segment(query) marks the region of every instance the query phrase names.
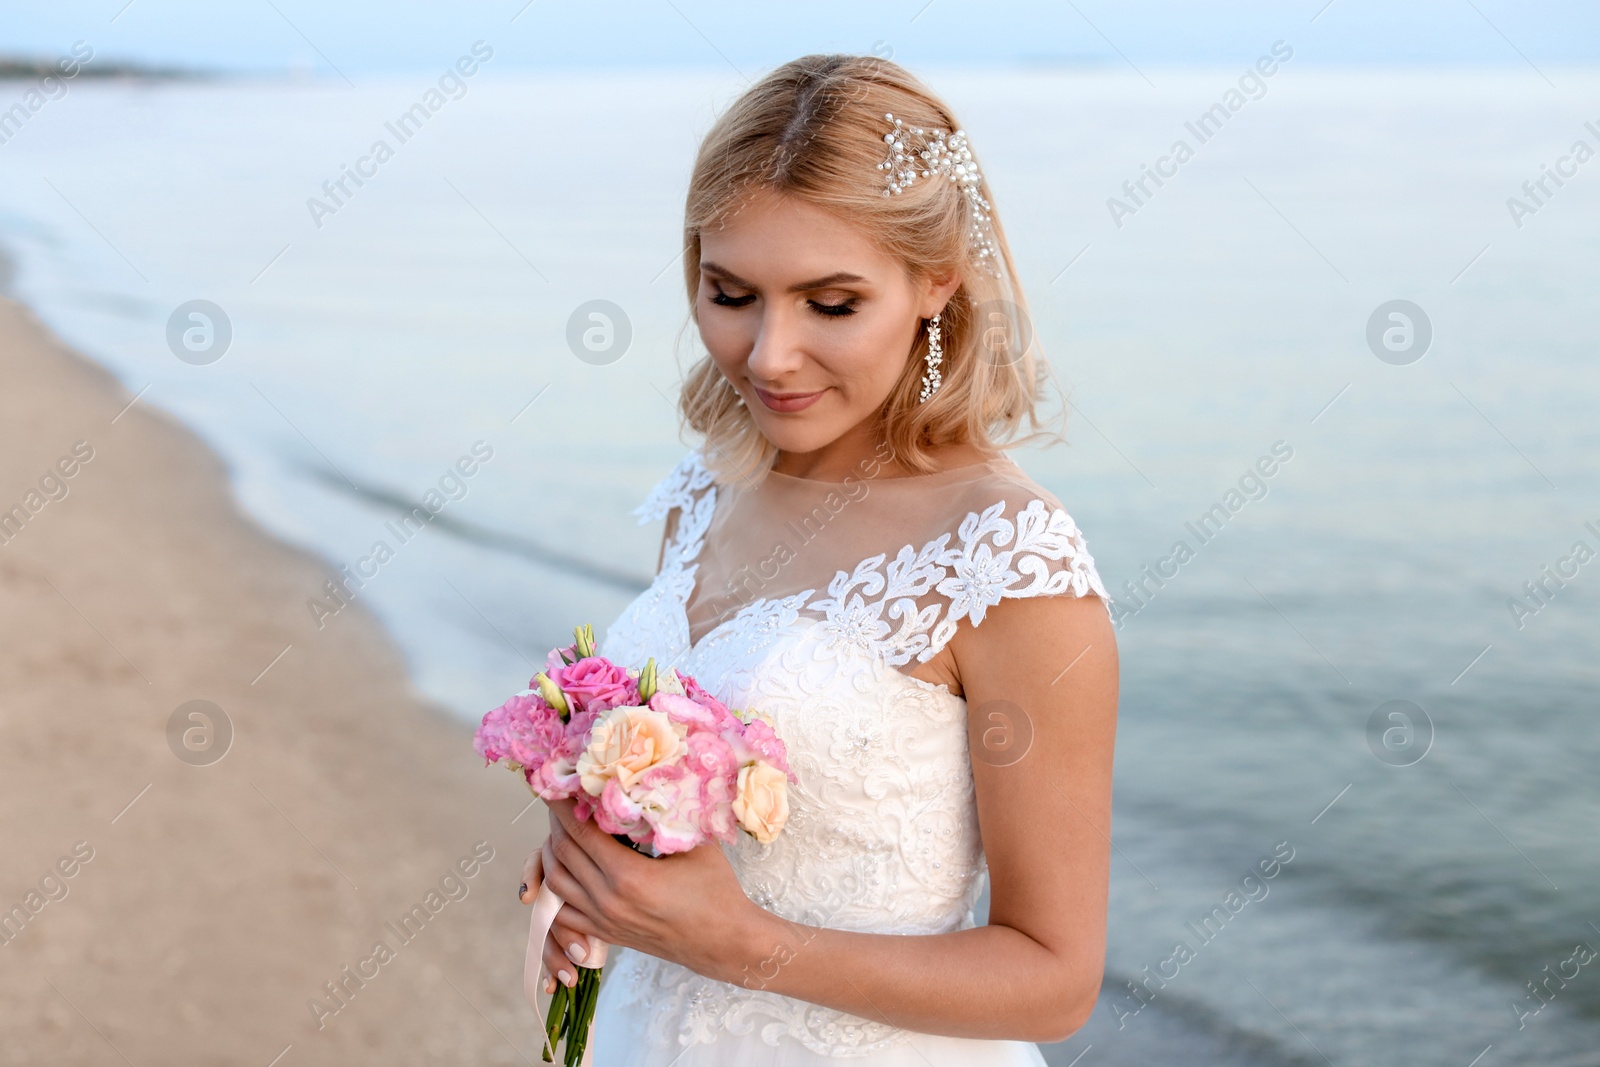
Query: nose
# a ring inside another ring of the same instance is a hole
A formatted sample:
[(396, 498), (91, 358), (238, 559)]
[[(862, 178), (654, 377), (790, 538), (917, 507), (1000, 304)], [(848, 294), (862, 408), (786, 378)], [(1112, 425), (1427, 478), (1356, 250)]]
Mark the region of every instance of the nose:
[(784, 388), (793, 383), (795, 372), (802, 368), (805, 362), (803, 328), (792, 313), (769, 303), (764, 307), (757, 333), (746, 361), (749, 374), (753, 380), (766, 386)]

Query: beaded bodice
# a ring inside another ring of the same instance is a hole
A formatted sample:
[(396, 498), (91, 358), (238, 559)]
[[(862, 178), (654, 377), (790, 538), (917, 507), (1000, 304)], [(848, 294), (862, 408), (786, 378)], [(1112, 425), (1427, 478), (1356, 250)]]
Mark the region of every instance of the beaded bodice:
[[(789, 786), (789, 819), (774, 841), (764, 846), (746, 834), (724, 849), (747, 895), (765, 909), (805, 925), (878, 933), (933, 934), (971, 927), (986, 877), (969, 753), (966, 700), (896, 667), (933, 658), (965, 619), (977, 623), (1004, 597), (1097, 594), (1110, 603), (1080, 534), (1066, 512), (1012, 468), (977, 468), (918, 487), (915, 479), (893, 479), (856, 496), (854, 522), (800, 546), (808, 565), (782, 567), (755, 598), (690, 642), (690, 604), (706, 603), (706, 590), (695, 587), (710, 533), (720, 573), (735, 573), (738, 535), (759, 526), (753, 510), (729, 512), (718, 507), (719, 487), (697, 453), (691, 451), (634, 511), (642, 523), (679, 511), (657, 577), (604, 632), (599, 650), (617, 663), (642, 664), (648, 656), (686, 672), (730, 707), (759, 707), (772, 717), (798, 783)], [(670, 961), (619, 948), (601, 995), (616, 1010), (650, 1017), (649, 1034), (665, 1050), (712, 1038), (718, 1030), (758, 1031), (771, 1044), (784, 1034), (827, 1056), (865, 1055), (907, 1039), (901, 1029), (760, 989), (763, 975), (752, 968), (746, 987), (706, 978)], [(944, 527), (942, 534), (911, 544), (886, 543), (866, 558), (831, 559), (829, 554), (898, 527), (874, 522), (862, 501), (890, 484), (898, 494), (934, 489), (941, 482), (929, 515), (957, 508), (924, 530)], [(764, 501), (735, 486), (745, 505), (783, 508), (780, 496)], [(789, 588), (819, 568), (832, 577), (804, 588)], [(809, 483), (812, 496), (829, 483)]]

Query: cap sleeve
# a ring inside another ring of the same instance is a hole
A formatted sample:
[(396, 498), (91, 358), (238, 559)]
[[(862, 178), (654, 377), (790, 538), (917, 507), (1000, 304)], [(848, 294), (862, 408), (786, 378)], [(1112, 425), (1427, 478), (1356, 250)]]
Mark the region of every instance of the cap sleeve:
[(1098, 595), (1110, 606), (1111, 599), (1098, 574), (1082, 534), (1065, 509), (1036, 496), (1021, 507), (1002, 499), (980, 512), (971, 512), (962, 520), (954, 538), (937, 554), (938, 563), (947, 571), (935, 588), (942, 596), (944, 611), (931, 633), (929, 646), (916, 656), (920, 662), (931, 658), (954, 636), (961, 620), (969, 617), (973, 626), (981, 624), (988, 609), (1004, 599), (1061, 595), (1080, 596)]
[(838, 570), (813, 608), (825, 613), (836, 638), (876, 649), (893, 667), (933, 659), (954, 636), (963, 619), (980, 626), (989, 610), (1004, 599), (1047, 596), (1100, 596), (1110, 612), (1111, 600), (1097, 572), (1081, 531), (1061, 504), (1034, 483), (1016, 478), (989, 478), (950, 489), (939, 509), (943, 521), (929, 530), (943, 533), (905, 543), (894, 553), (883, 552), (863, 560), (851, 570)]

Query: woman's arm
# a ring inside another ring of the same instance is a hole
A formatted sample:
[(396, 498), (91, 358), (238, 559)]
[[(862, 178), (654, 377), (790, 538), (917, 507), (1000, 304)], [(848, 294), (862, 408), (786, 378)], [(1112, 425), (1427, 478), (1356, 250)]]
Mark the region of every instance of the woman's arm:
[(857, 933), (794, 924), (761, 909), (746, 917), (745, 952), (735, 954), (720, 977), (917, 1031), (961, 1036), (1049, 1042), (1063, 1040), (1086, 1023), (1098, 996), (1103, 971), (1109, 870), (1111, 782), (1118, 689), (1118, 654), (1104, 602), (1094, 596), (1008, 600), (990, 609), (981, 626), (963, 628), (952, 643), (967, 701), (980, 826), (991, 879), (989, 926), (939, 935), (908, 936)]
[[(637, 855), (588, 823), (572, 820), (569, 801), (557, 803), (542, 863), (554, 890), (577, 909), (562, 909), (567, 931), (589, 934), (677, 962), (711, 978), (771, 991), (916, 1031), (957, 1036), (1049, 1042), (1064, 1039), (1083, 1025), (1097, 1000), (1103, 970), (1109, 859), (1111, 780), (1118, 687), (1118, 662), (1114, 634), (1101, 599), (1058, 597), (1001, 601), (978, 627), (963, 627), (952, 642), (968, 706), (979, 821), (991, 878), (989, 925), (940, 935), (892, 935), (850, 932), (787, 922), (746, 898), (720, 848), (711, 847), (654, 860)], [(1031, 741), (994, 748), (995, 729), (1030, 735)]]

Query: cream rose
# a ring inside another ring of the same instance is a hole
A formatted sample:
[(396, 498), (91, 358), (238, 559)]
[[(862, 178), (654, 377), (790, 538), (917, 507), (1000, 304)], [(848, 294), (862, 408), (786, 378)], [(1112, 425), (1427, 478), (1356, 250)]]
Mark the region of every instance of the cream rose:
[(654, 767), (675, 762), (686, 752), (685, 743), (666, 714), (642, 706), (622, 706), (605, 711), (591, 728), (590, 742), (578, 759), (576, 766), (583, 789), (592, 796), (600, 796), (608, 779), (615, 777), (624, 789), (630, 788), (640, 776)]
[(736, 794), (731, 806), (740, 826), (763, 844), (771, 843), (784, 826), (788, 816), (787, 787), (787, 774), (763, 760), (741, 767), (738, 773)]

